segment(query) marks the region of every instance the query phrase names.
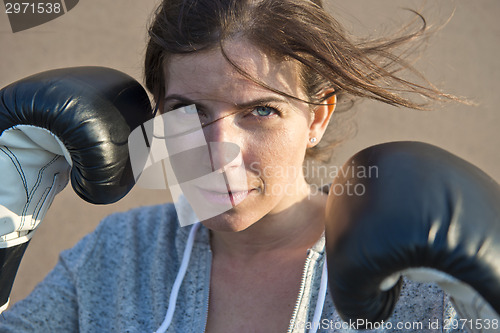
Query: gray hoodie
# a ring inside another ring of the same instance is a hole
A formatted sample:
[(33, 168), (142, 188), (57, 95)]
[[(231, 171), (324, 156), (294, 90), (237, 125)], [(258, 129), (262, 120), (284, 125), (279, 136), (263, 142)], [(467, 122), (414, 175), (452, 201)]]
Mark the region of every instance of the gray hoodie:
[[(0, 318), (0, 332), (141, 332), (155, 332), (164, 320), (173, 283), (177, 275), (191, 226), (180, 228), (174, 204), (167, 204), (157, 206), (138, 208), (125, 213), (116, 213), (105, 218), (95, 231), (85, 237), (72, 248), (61, 253), (58, 264), (27, 298), (17, 303)], [(208, 312), (208, 301), (212, 255), (209, 243), (209, 230), (201, 226), (197, 233), (186, 273), (179, 291), (172, 323), (167, 332), (203, 332)], [(456, 313), (442, 291), (434, 285), (406, 282), (394, 313), (386, 325), (372, 332), (452, 332), (443, 328), (445, 321), (456, 317)], [(290, 333), (305, 332), (315, 323), (319, 327), (318, 332), (355, 332), (352, 323), (342, 322), (335, 310), (328, 290), (326, 295), (320, 322), (312, 323), (317, 300), (324, 260), (324, 236), (308, 252), (308, 258), (304, 267), (304, 276), (293, 316), (290, 320)], [(401, 324), (407, 326), (411, 329), (401, 329)], [(267, 332), (264, 326), (261, 332)]]

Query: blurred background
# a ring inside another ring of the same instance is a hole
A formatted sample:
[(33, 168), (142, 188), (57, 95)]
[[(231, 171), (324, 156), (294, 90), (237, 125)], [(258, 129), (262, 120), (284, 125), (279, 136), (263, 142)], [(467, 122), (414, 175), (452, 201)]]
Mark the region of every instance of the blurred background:
[[(373, 1), (361, 0), (330, 0), (325, 2), (332, 14), (344, 24), (347, 30), (364, 37), (378, 37), (390, 34), (413, 18), (411, 13), (403, 8), (417, 9), (426, 17), (428, 24), (441, 29), (426, 42), (416, 66), (428, 79), (446, 92), (466, 97), (475, 102), (474, 106), (453, 103), (436, 106), (434, 110), (422, 112), (397, 108), (370, 101), (358, 102), (349, 114), (349, 122), (356, 125), (357, 133), (336, 150), (332, 164), (340, 165), (350, 156), (363, 148), (377, 143), (399, 140), (416, 140), (431, 143), (451, 151), (481, 168), (500, 182), (500, 154), (498, 148), (500, 141), (500, 113), (496, 109), (500, 102), (500, 94), (495, 88), (500, 80), (500, 64), (497, 56), (500, 51), (500, 2), (496, 0), (459, 1), (445, 0), (438, 1), (384, 0)], [(147, 24), (158, 0), (84, 0), (64, 15), (42, 25), (13, 34), (3, 7), (0, 13), (0, 87), (32, 74), (54, 68), (88, 65), (108, 66), (122, 71), (142, 82), (142, 66), (145, 49)], [(11, 297), (11, 304), (27, 296), (33, 288), (56, 264), (59, 252), (72, 246), (87, 233), (93, 230), (103, 217), (113, 212), (127, 210), (133, 207), (162, 203), (170, 200), (169, 192), (135, 189), (120, 202), (109, 206), (94, 206), (81, 201), (68, 186), (56, 199), (29, 246), (22, 261)]]

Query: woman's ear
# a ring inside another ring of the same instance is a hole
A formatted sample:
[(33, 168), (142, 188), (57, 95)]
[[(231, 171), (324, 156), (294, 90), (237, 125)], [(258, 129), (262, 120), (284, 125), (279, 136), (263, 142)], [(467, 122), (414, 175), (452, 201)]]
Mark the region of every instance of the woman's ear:
[(325, 132), (336, 106), (337, 99), (334, 90), (328, 90), (323, 93), (323, 97), (327, 97), (323, 100), (322, 104), (315, 107), (312, 113), (313, 114), (310, 125), (310, 129), (308, 147), (309, 148), (316, 146), (321, 140)]

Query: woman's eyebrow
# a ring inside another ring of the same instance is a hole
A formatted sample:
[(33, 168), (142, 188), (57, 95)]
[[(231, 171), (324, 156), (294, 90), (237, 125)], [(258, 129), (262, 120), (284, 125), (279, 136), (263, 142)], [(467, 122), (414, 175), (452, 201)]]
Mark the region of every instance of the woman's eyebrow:
[[(289, 101), (285, 98), (279, 95), (275, 96), (272, 96), (254, 99), (247, 102), (241, 103), (234, 103), (233, 105), (239, 109), (245, 109), (254, 106), (260, 106), (271, 103), (284, 103), (289, 104)], [(189, 105), (194, 104), (201, 107), (205, 107), (201, 101), (202, 100), (194, 100), (184, 96), (177, 94), (173, 94), (165, 97), (164, 101), (167, 102), (173, 100), (177, 101), (183, 104)]]
[(167, 96), (164, 98), (164, 102), (168, 102), (172, 100), (178, 101), (179, 102), (183, 104), (190, 105), (195, 104), (202, 105), (199, 102), (178, 94), (174, 94)]
[(271, 103), (284, 103), (289, 104), (288, 100), (281, 96), (270, 96), (268, 97), (260, 98), (243, 103), (235, 103), (236, 106), (241, 109), (245, 109), (254, 106), (262, 106)]

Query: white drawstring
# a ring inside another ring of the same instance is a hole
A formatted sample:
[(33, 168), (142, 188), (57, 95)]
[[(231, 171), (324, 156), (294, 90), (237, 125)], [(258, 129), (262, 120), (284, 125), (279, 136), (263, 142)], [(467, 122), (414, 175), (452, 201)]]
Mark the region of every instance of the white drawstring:
[[(155, 333), (165, 333), (171, 324), (176, 305), (179, 290), (185, 275), (190, 258), (191, 253), (194, 246), (194, 239), (197, 231), (201, 224), (199, 221), (193, 225), (190, 231), (185, 249), (183, 254), (183, 258), (176, 278), (171, 291), (168, 309), (164, 321)], [(327, 263), (325, 256), (319, 292), (314, 315), (312, 323), (313, 323), (312, 327), (309, 331), (309, 333), (316, 333), (319, 327), (321, 317), (326, 296), (328, 280)]]
[(327, 261), (325, 255), (325, 258), (322, 273), (320, 288), (318, 293), (318, 297), (312, 323), (312, 327), (309, 331), (309, 333), (316, 333), (320, 325), (321, 316), (322, 314), (327, 290), (328, 280)]
[(167, 312), (165, 318), (163, 322), (156, 332), (157, 333), (165, 333), (170, 325), (172, 321), (176, 305), (179, 290), (185, 275), (188, 265), (190, 258), (191, 253), (194, 246), (194, 239), (197, 231), (201, 223), (197, 221), (193, 226), (190, 231), (190, 232), (184, 252), (182, 261), (170, 295), (169, 304)]

